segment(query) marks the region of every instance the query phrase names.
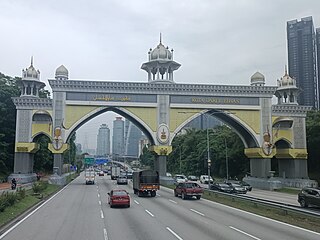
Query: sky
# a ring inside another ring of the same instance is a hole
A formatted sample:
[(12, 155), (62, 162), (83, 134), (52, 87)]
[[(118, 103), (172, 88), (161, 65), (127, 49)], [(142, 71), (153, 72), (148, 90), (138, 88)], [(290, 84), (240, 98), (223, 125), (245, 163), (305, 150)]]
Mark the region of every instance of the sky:
[[(250, 78), (257, 70), (266, 76), (266, 85), (276, 85), (276, 80), (282, 77), (287, 60), (286, 21), (312, 16), (315, 27), (320, 27), (320, 0), (239, 0), (235, 1), (227, 0), (108, 0), (0, 0), (0, 72), (10, 76), (21, 76), (21, 70), (29, 66), (31, 57), (34, 56), (34, 66), (41, 71), (41, 81), (46, 83), (46, 89), (51, 90), (47, 80), (54, 78), (56, 68), (63, 64), (69, 71), (69, 79), (147, 82), (147, 73), (140, 69), (142, 63), (148, 60), (148, 50), (157, 46), (161, 31), (163, 44), (174, 49), (174, 60), (182, 65), (174, 74), (174, 80), (178, 83), (245, 85), (250, 84)], [(111, 127), (116, 113), (107, 113), (92, 120), (77, 131), (77, 139), (83, 144), (87, 144), (89, 148), (95, 148), (99, 124), (106, 123)]]

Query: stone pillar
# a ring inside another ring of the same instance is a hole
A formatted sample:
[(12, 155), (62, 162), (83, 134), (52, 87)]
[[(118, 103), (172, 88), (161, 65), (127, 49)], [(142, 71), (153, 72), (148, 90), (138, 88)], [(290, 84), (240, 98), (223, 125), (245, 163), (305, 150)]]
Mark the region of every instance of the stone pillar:
[(155, 158), (154, 165), (154, 169), (159, 172), (159, 176), (166, 176), (167, 169), (166, 166), (167, 156), (161, 155), (157, 155)]
[(279, 177), (288, 178), (295, 178), (308, 179), (307, 164), (307, 160), (305, 159), (280, 159), (278, 160), (279, 172)]
[(262, 158), (260, 159), (250, 159), (250, 163), (251, 175), (252, 177), (265, 178), (269, 177), (270, 176), (271, 166), (271, 159), (269, 158)]
[(59, 153), (55, 153), (54, 156), (54, 162), (53, 167), (54, 171), (56, 170), (57, 172), (56, 173), (61, 176), (62, 175), (63, 165), (63, 154)]

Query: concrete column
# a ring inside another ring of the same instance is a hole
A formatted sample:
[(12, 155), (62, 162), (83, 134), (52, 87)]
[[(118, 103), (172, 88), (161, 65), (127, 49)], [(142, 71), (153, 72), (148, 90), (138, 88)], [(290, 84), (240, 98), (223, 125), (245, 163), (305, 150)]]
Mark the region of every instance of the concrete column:
[(253, 177), (264, 178), (268, 178), (266, 177), (270, 176), (271, 166), (271, 159), (267, 159), (261, 158), (263, 159), (250, 159), (250, 163), (251, 175)]
[(278, 160), (279, 172), (279, 176), (285, 178), (297, 178), (308, 179), (307, 164), (307, 160), (305, 159), (280, 159)]
[(57, 174), (61, 176), (62, 175), (63, 163), (63, 154), (54, 154), (54, 161), (53, 168), (54, 172), (56, 168), (57, 171)]
[(20, 152), (22, 153), (16, 152), (15, 154), (14, 169), (14, 173), (19, 174), (28, 174), (33, 173), (33, 168), (34, 154), (32, 153), (26, 153)]
[(162, 156), (163, 155), (159, 156), (156, 156), (155, 158), (154, 167), (156, 171), (158, 171), (160, 176), (166, 176), (167, 169), (166, 166), (167, 156)]

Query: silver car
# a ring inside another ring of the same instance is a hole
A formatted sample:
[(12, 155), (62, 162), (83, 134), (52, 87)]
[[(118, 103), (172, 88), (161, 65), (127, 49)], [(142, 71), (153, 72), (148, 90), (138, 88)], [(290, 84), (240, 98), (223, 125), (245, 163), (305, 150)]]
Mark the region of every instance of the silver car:
[(118, 185), (125, 184), (125, 185), (128, 184), (128, 181), (126, 176), (120, 175), (117, 179), (117, 183)]

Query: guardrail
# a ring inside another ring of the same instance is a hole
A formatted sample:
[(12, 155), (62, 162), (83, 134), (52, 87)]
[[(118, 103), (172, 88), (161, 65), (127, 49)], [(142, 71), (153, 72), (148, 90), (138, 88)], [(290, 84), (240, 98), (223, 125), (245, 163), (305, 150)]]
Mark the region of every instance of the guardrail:
[(236, 198), (240, 199), (254, 203), (259, 203), (259, 204), (279, 209), (285, 211), (283, 212), (289, 211), (307, 215), (320, 218), (320, 212), (316, 212), (311, 210), (305, 209), (292, 205), (264, 199), (241, 195), (237, 194), (233, 194), (216, 191), (207, 189), (205, 189), (205, 191), (216, 194), (227, 196), (232, 198)]

